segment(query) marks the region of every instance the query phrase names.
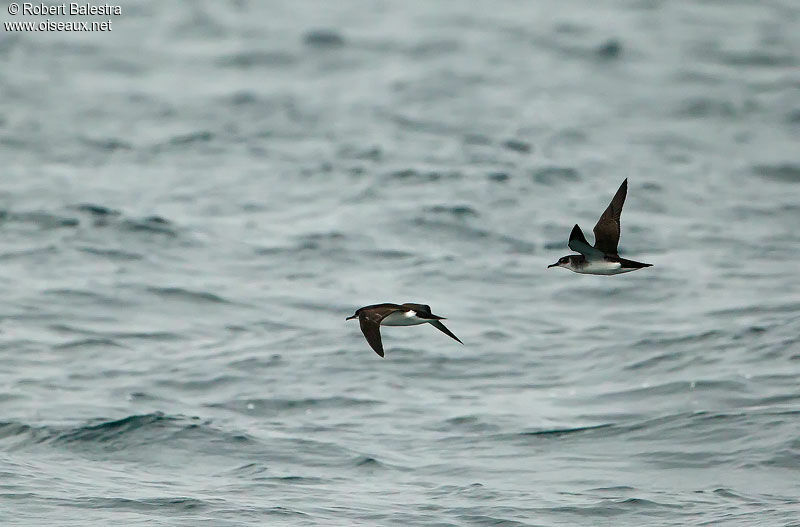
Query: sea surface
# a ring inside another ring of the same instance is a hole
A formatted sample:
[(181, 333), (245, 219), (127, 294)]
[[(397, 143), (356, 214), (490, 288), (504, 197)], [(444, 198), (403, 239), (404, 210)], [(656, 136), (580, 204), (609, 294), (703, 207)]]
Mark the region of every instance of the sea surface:
[[(645, 526), (654, 525), (799, 526), (800, 511), (800, 3), (794, 1), (523, 1), (159, 2), (123, 2), (122, 15), (78, 18), (114, 22), (110, 32), (0, 32), (0, 524), (4, 526)], [(576, 221), (587, 234), (625, 177), (630, 184), (622, 221), (621, 255), (654, 266), (619, 276), (586, 276), (545, 267), (568, 253), (567, 238)], [(369, 349), (356, 322), (343, 320), (360, 306), (383, 302), (428, 303), (465, 345), (427, 326), (383, 328), (385, 360)], [(1, 21), (44, 19), (9, 15), (4, 1)]]

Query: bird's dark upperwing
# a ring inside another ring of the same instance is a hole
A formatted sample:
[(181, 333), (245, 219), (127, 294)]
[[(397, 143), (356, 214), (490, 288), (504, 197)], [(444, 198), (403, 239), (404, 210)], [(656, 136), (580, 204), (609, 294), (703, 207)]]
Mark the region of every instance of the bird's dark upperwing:
[(447, 335), (459, 342), (463, 344), (463, 342), (448, 329), (443, 323), (438, 320), (430, 321), (431, 326), (432, 325)]
[(596, 248), (591, 246), (585, 238), (580, 227), (576, 224), (571, 232), (569, 242), (568, 244), (569, 248), (585, 256), (587, 260), (592, 260), (601, 259), (604, 257), (604, 253)]
[(593, 230), (595, 235), (595, 248), (609, 255), (617, 255), (619, 238), (620, 238), (620, 218), (627, 192), (627, 177), (621, 185), (607, 208), (599, 219)]
[(393, 304), (377, 304), (370, 306), (366, 306), (361, 313), (359, 317), (360, 327), (367, 341), (372, 348), (379, 356), (384, 357), (384, 351), (380, 331), (380, 324), (383, 319), (390, 314), (396, 311), (400, 306)]
[(359, 317), (360, 327), (367, 341), (372, 348), (379, 356), (384, 357), (384, 351), (380, 331), (380, 322), (384, 316), (373, 313), (368, 313)]

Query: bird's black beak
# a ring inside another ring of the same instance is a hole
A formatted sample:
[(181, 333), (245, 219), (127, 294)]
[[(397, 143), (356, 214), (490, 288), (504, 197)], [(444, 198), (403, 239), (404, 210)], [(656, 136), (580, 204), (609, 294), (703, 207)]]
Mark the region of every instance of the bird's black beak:
[(344, 320), (348, 321), (347, 320), (355, 319), (356, 317), (356, 315), (355, 315), (348, 317)]
[(558, 263), (555, 263), (547, 266), (548, 269), (553, 267), (557, 267), (558, 265)]

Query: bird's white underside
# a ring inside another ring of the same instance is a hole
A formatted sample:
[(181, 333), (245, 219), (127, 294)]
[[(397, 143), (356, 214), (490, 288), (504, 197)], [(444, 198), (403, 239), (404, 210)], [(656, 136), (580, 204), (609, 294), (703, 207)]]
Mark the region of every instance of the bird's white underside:
[(577, 267), (573, 267), (571, 264), (565, 267), (577, 273), (584, 274), (607, 275), (611, 275), (620, 274), (636, 270), (636, 268), (623, 268), (619, 262), (613, 262), (594, 260), (587, 260), (585, 265)]
[(428, 321), (424, 319), (418, 318), (415, 311), (411, 310), (410, 311), (404, 312), (397, 311), (390, 314), (381, 321), (381, 325), (392, 326), (407, 326), (423, 324)]

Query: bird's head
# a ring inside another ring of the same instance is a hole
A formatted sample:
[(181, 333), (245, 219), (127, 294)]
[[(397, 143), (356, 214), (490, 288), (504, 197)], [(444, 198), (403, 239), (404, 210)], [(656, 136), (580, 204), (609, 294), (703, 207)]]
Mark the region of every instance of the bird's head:
[(570, 268), (572, 263), (571, 261), (572, 257), (573, 256), (569, 255), (561, 258), (555, 263), (547, 266), (549, 267), (547, 268), (557, 267), (561, 267)]

